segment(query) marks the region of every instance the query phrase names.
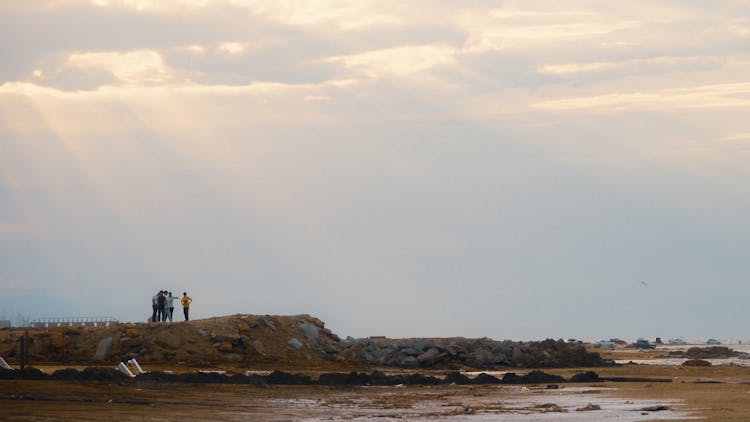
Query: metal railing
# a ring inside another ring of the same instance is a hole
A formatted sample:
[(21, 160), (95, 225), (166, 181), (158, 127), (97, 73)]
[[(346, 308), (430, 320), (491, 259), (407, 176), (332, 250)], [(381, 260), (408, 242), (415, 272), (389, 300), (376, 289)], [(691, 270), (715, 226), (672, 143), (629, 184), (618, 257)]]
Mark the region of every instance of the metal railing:
[(95, 317), (57, 317), (35, 318), (29, 321), (29, 327), (38, 328), (43, 328), (67, 326), (91, 326), (95, 327), (100, 326), (104, 326), (108, 327), (112, 324), (119, 323), (119, 320), (113, 317), (103, 316), (99, 316)]

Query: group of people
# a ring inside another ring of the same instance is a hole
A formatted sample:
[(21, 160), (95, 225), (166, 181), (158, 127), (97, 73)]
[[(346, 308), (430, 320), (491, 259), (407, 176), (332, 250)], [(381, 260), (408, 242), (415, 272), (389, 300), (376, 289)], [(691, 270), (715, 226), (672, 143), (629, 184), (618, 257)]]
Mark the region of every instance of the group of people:
[[(179, 297), (172, 296), (172, 292), (162, 290), (152, 297), (152, 307), (153, 311), (151, 321), (156, 322), (160, 321), (164, 322), (168, 320), (172, 322), (173, 318), (174, 302), (175, 299), (179, 299)], [(189, 320), (189, 307), (192, 300), (185, 291), (181, 300), (181, 304), (183, 308), (185, 322)]]

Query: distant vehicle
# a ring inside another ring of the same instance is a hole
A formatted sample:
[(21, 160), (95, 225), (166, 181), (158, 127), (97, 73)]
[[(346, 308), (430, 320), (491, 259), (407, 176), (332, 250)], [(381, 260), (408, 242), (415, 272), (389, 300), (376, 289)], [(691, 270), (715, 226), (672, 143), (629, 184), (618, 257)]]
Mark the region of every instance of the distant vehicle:
[(722, 343), (718, 340), (713, 338), (711, 338), (706, 341), (707, 346), (708, 345), (719, 345)]
[(676, 345), (684, 345), (687, 343), (682, 339), (677, 338), (675, 339), (669, 339), (668, 342), (669, 344)]
[(568, 339), (567, 339), (566, 343), (571, 344), (583, 344), (583, 341), (578, 339), (570, 338)]
[(595, 347), (611, 347), (609, 348), (615, 347), (615, 343), (613, 341), (609, 340), (600, 340), (595, 343)]
[(633, 347), (640, 349), (655, 349), (656, 345), (645, 339), (641, 338), (639, 338), (634, 344), (633, 342)]

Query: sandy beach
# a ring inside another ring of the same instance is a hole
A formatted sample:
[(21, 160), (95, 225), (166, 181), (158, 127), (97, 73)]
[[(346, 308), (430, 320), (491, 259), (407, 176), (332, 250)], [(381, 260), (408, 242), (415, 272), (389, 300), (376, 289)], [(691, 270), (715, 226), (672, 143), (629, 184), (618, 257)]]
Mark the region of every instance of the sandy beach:
[[(595, 370), (600, 376), (668, 379), (672, 382), (618, 382), (572, 383), (549, 385), (476, 385), (330, 387), (322, 386), (259, 386), (212, 384), (163, 383), (147, 381), (123, 382), (0, 380), (1, 413), (4, 420), (24, 421), (41, 420), (215, 420), (228, 421), (251, 420), (435, 420), (592, 420), (642, 421), (647, 420), (685, 420), (744, 421), (750, 409), (750, 368), (737, 366), (692, 367), (656, 365), (624, 365), (610, 368), (580, 368), (550, 369), (547, 373), (569, 377), (586, 369)], [(441, 377), (441, 371), (419, 371)], [(657, 357), (660, 351), (640, 354)], [(57, 368), (41, 366), (46, 372)]]

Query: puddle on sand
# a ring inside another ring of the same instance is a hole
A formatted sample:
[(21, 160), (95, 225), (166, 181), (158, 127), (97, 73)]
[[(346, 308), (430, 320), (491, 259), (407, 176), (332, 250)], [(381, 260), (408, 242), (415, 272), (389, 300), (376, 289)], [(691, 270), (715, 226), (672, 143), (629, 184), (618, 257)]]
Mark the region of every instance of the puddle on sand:
[[(300, 397), (281, 399), (270, 399), (250, 405), (247, 412), (237, 408), (216, 412), (217, 419), (228, 420), (244, 420), (251, 416), (262, 416), (264, 420), (303, 420), (310, 421), (363, 420), (376, 419), (380, 421), (399, 420), (411, 420), (424, 421), (430, 420), (513, 421), (598, 421), (607, 420), (628, 421), (691, 419), (689, 412), (677, 410), (683, 402), (676, 400), (655, 400), (614, 398), (607, 394), (617, 388), (583, 387), (560, 388), (556, 390), (534, 387), (515, 386), (489, 387), (451, 386), (434, 388), (415, 388), (369, 387), (339, 391), (328, 391), (316, 398)], [(667, 406), (669, 410), (655, 411), (644, 411), (640, 409), (652, 406)], [(576, 411), (587, 406), (596, 410)]]

